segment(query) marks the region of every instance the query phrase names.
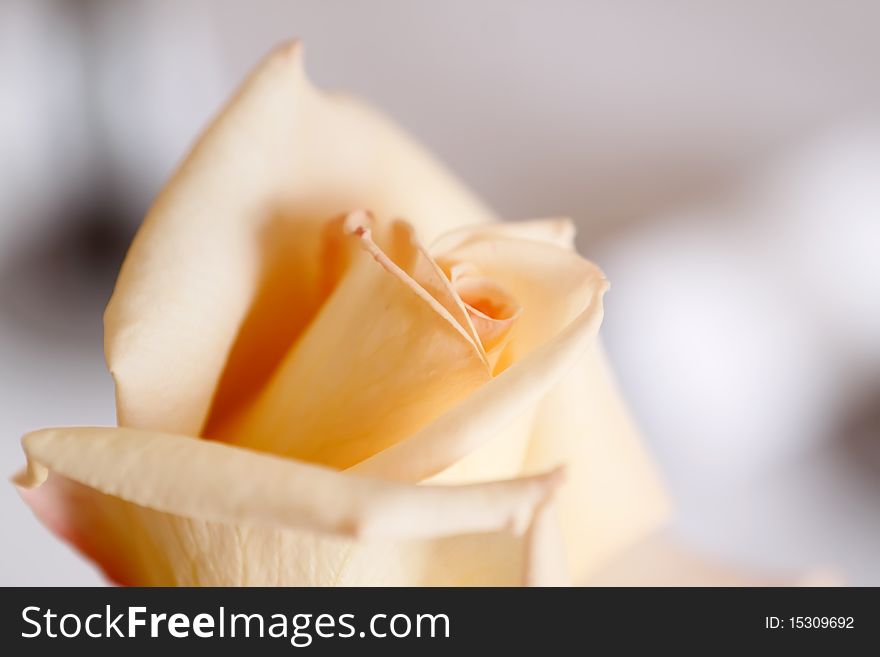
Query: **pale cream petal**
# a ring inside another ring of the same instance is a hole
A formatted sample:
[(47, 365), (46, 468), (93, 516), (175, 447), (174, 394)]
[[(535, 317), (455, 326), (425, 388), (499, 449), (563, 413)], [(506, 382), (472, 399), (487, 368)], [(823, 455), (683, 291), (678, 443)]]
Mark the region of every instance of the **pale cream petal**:
[(22, 439), (29, 465), (18, 481), (35, 512), (53, 529), (97, 561), (115, 580), (130, 584), (332, 584), (397, 583), (408, 584), (521, 583), (524, 571), (543, 572), (547, 568), (530, 565), (523, 535), (530, 528), (537, 507), (546, 502), (559, 481), (559, 472), (524, 479), (461, 487), (411, 486), (351, 475), (199, 439), (127, 429), (73, 428), (38, 431)]
[(525, 572), (524, 584), (528, 586), (572, 586), (571, 577), (566, 559), (564, 539), (555, 506), (551, 499), (539, 506), (527, 535), (528, 565)]
[(471, 241), (489, 239), (499, 237), (514, 238), (544, 242), (570, 250), (574, 249), (575, 227), (569, 218), (543, 218), (523, 221), (509, 221), (463, 227), (444, 233), (431, 244), (430, 252), (437, 254), (449, 252)]
[(534, 425), (523, 472), (537, 472), (554, 465), (565, 464), (568, 475), (556, 499), (564, 535), (568, 561), (576, 580), (586, 577), (616, 553), (654, 531), (668, 520), (669, 500), (653, 462), (629, 416), (605, 361), (601, 344), (596, 344), (577, 361), (575, 366), (542, 401)]
[[(374, 243), (367, 226), (351, 223), (352, 239), (361, 241), (364, 249), (257, 399), (237, 417), (207, 437), (337, 468), (347, 468), (406, 438), (490, 380), (491, 374), (484, 356), (472, 338), (448, 310)], [(420, 264), (415, 243), (410, 241), (404, 264)]]
[(647, 538), (621, 552), (603, 568), (581, 583), (590, 586), (719, 586), (723, 587), (744, 586), (832, 586), (840, 583), (839, 578), (832, 573), (816, 571), (805, 576), (771, 574), (744, 567), (735, 567), (716, 559), (712, 559), (684, 546), (669, 538), (658, 534)]
[[(314, 309), (319, 236), (324, 221), (359, 208), (367, 208), (382, 220), (407, 216), (426, 240), (454, 226), (490, 221), (492, 215), (431, 158), (380, 115), (353, 99), (317, 91), (302, 73), (300, 46), (293, 44), (280, 47), (259, 66), (201, 138), (155, 202), (130, 249), (105, 315), (106, 356), (117, 385), (117, 411), (120, 424), (195, 435), (202, 429), (220, 374), (256, 299), (266, 318), (249, 318), (256, 332), (252, 343), (259, 345), (263, 332), (282, 349), (284, 331), (294, 331)], [(277, 309), (281, 300), (286, 302), (276, 322), (270, 309)]]

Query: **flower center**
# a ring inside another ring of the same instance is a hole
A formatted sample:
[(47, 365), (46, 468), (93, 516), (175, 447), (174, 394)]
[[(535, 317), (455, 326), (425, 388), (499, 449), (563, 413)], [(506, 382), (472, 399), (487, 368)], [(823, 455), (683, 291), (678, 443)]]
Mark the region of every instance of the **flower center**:
[(522, 311), (521, 307), (511, 295), (495, 282), (485, 276), (473, 265), (467, 262), (447, 263), (439, 263), (464, 304), (470, 321), (485, 351), (491, 367), (495, 370), (501, 354), (511, 338), (516, 322)]

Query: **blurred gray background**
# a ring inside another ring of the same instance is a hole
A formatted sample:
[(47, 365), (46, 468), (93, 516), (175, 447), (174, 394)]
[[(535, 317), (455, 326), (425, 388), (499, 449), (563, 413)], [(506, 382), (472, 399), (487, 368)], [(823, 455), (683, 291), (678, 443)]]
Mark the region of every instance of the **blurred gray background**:
[[(9, 475), (24, 463), (18, 442), (24, 431), (48, 425), (114, 423), (112, 384), (102, 362), (100, 317), (126, 246), (147, 206), (199, 130), (265, 50), (294, 35), (305, 40), (307, 68), (319, 86), (346, 89), (373, 101), (429, 147), (507, 219), (568, 215), (578, 223), (580, 251), (604, 267), (612, 282), (603, 334), (624, 389), (679, 506), (675, 531), (693, 545), (741, 564), (788, 572), (815, 565), (832, 566), (851, 584), (880, 584), (880, 174), (880, 2), (866, 1), (449, 1), (145, 2), (1, 0), (0, 5), (0, 466)], [(10, 486), (0, 488), (0, 510), (5, 524), (0, 584), (99, 584), (97, 573), (38, 525)]]

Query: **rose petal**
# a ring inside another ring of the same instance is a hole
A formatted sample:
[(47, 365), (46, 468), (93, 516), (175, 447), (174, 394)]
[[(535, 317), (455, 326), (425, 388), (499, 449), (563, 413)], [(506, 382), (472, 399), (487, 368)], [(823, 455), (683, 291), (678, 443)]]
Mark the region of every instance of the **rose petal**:
[(368, 459), (353, 469), (383, 477), (416, 482), (444, 473), (443, 482), (485, 480), (514, 475), (521, 470), (531, 431), (531, 420), (539, 402), (573, 365), (592, 342), (602, 318), (601, 298), (608, 284), (599, 269), (570, 251), (545, 242), (500, 237), (497, 232), (485, 240), (471, 239), (463, 246), (439, 257), (441, 261), (473, 263), (484, 274), (499, 284), (523, 306), (516, 328), (502, 358), (512, 357), (512, 365), (418, 433)]
[[(207, 437), (337, 468), (347, 468), (415, 433), (447, 409), (490, 380), (491, 374), (482, 352), (450, 312), (373, 243), (366, 226), (352, 224), (351, 229), (364, 248), (326, 303), (279, 367), (260, 396), (242, 414)], [(401, 262), (418, 267), (421, 262), (415, 242), (410, 242)]]
[[(218, 380), (241, 327), (254, 303), (268, 318), (252, 320), (253, 344), (260, 344), (265, 331), (274, 345), (275, 311), (285, 326), (296, 327), (312, 309), (314, 297), (306, 288), (313, 283), (320, 225), (327, 219), (358, 208), (368, 208), (380, 218), (409, 217), (426, 240), (453, 226), (492, 220), (492, 216), (441, 167), (387, 121), (358, 101), (317, 91), (302, 73), (300, 46), (291, 43), (276, 50), (257, 69), (203, 135), (154, 204), (131, 247), (105, 315), (105, 353), (116, 382), (118, 419), (122, 425), (196, 435), (203, 425)], [(290, 250), (288, 262), (276, 274), (270, 253), (274, 245), (295, 242), (302, 238), (301, 248)], [(273, 282), (268, 293), (260, 294), (267, 275)]]
[(524, 221), (512, 221), (474, 226), (467, 226), (444, 233), (431, 244), (431, 253), (443, 253), (451, 251), (471, 241), (491, 239), (495, 237), (522, 239), (547, 243), (570, 250), (574, 249), (575, 226), (569, 218), (544, 218)]
[(555, 507), (551, 500), (540, 505), (537, 509), (527, 537), (528, 562), (530, 566), (526, 571), (524, 584), (528, 586), (571, 586), (571, 580), (566, 558), (564, 540)]
[[(522, 470), (505, 473), (536, 472), (564, 463), (571, 471), (556, 500), (567, 556), (574, 578), (581, 578), (614, 554), (657, 528), (668, 519), (669, 503), (664, 487), (619, 394), (600, 345), (594, 345), (568, 363), (573, 367), (542, 400), (532, 428)], [(516, 362), (568, 323), (575, 312), (580, 312), (590, 298), (591, 266), (567, 248), (554, 247), (548, 238), (540, 246), (533, 240), (507, 238), (523, 228), (477, 227), (472, 236), (440, 258), (453, 258), (471, 262), (505, 287), (523, 305), (523, 312), (505, 356)], [(479, 449), (438, 480), (443, 481), (454, 472), (463, 472), (468, 461), (486, 459)], [(549, 222), (545, 234), (564, 234), (558, 222)], [(527, 228), (532, 235), (539, 233), (539, 224), (533, 221)]]
[(467, 319), (484, 351), (491, 370), (496, 373), (496, 366), (511, 337), (522, 309), (516, 300), (494, 281), (482, 275), (476, 268), (464, 263), (453, 266), (448, 275), (457, 297), (463, 304)]
[(450, 272), (459, 262), (472, 266), (484, 277), (503, 289), (520, 307), (522, 311), (517, 318), (515, 331), (503, 357), (507, 362), (515, 362), (526, 356), (533, 350), (551, 340), (594, 300), (598, 280), (604, 286), (604, 277), (597, 267), (571, 250), (545, 241), (509, 236), (497, 229), (482, 237), (483, 230), (477, 229), (474, 237), (468, 239), (454, 249), (442, 252), (432, 251), (443, 268)]
[[(483, 344), (473, 324), (471, 316), (458, 290), (418, 240), (411, 225), (404, 221), (394, 221), (390, 227), (386, 250), (390, 259), (450, 314), (483, 354)], [(365, 246), (373, 251), (373, 248), (368, 242)]]
[(534, 423), (528, 451), (522, 472), (537, 472), (564, 462), (569, 474), (556, 499), (565, 542), (567, 558), (575, 581), (583, 579), (616, 553), (654, 531), (668, 520), (670, 504), (665, 489), (618, 392), (605, 360), (601, 344), (594, 344), (576, 363), (574, 367), (542, 401)]
[(537, 506), (545, 503), (560, 479), (558, 473), (488, 484), (462, 487), (411, 486), (357, 476), (194, 438), (127, 429), (75, 428), (38, 431), (23, 438), (29, 469), (17, 478), (35, 512), (51, 527), (97, 561), (115, 580), (129, 584), (237, 584), (490, 583), (519, 584), (527, 573), (546, 572), (548, 568), (531, 563), (522, 534), (530, 528)]
[(509, 348), (514, 352), (513, 364), (492, 381), (411, 438), (372, 457), (354, 469), (360, 472), (408, 481), (455, 483), (488, 480), (566, 463), (572, 472), (558, 493), (556, 506), (563, 530), (568, 561), (575, 577), (584, 577), (613, 554), (652, 531), (667, 519), (668, 501), (662, 485), (619, 396), (595, 337), (602, 314), (601, 297), (606, 285), (600, 271), (569, 250), (549, 243), (504, 236), (504, 230), (497, 230), (490, 238), (466, 237), (445, 257), (474, 263), (523, 303), (523, 312)]
[(301, 222), (287, 234), (267, 236), (258, 291), (239, 329), (217, 384), (208, 415), (201, 433), (210, 434), (253, 399), (266, 384), (278, 365), (340, 280), (352, 261), (352, 247), (347, 242), (344, 230), (345, 216), (326, 222)]

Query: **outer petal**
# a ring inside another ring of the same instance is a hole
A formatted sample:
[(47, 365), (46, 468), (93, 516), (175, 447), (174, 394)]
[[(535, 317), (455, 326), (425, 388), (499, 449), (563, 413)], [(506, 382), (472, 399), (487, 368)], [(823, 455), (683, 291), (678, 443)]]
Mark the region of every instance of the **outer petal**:
[(559, 493), (556, 504), (562, 525), (568, 559), (575, 581), (583, 579), (615, 554), (654, 531), (669, 519), (669, 502), (663, 485), (620, 396), (606, 363), (601, 345), (596, 344), (586, 352), (563, 380), (558, 383), (542, 402), (537, 415), (523, 472), (536, 472), (563, 462), (571, 474)]
[[(356, 101), (315, 91), (302, 72), (300, 47), (295, 44), (281, 47), (264, 61), (205, 133), (155, 202), (130, 250), (105, 315), (106, 356), (117, 385), (117, 405), (120, 424), (195, 435), (201, 430), (218, 380), (239, 329), (256, 297), (264, 309), (277, 308), (278, 316), (250, 322), (256, 329), (252, 342), (277, 341), (272, 329), (281, 323), (296, 328), (315, 304), (318, 222), (358, 208), (368, 208), (381, 219), (397, 216), (410, 217), (425, 240), (452, 226), (491, 220), (491, 215), (446, 172), (388, 122)], [(270, 255), (279, 244), (290, 244), (280, 265)]]
[(80, 428), (48, 430), (27, 435), (22, 442), (30, 464), (19, 480), (27, 500), (46, 523), (94, 559), (116, 580), (128, 584), (348, 584), (381, 583), (416, 584), (517, 583), (549, 569), (529, 562), (545, 552), (529, 549), (529, 543), (546, 544), (521, 538), (532, 523), (536, 508), (546, 503), (559, 479), (557, 474), (465, 487), (410, 486), (356, 476), (193, 438), (125, 429)]

